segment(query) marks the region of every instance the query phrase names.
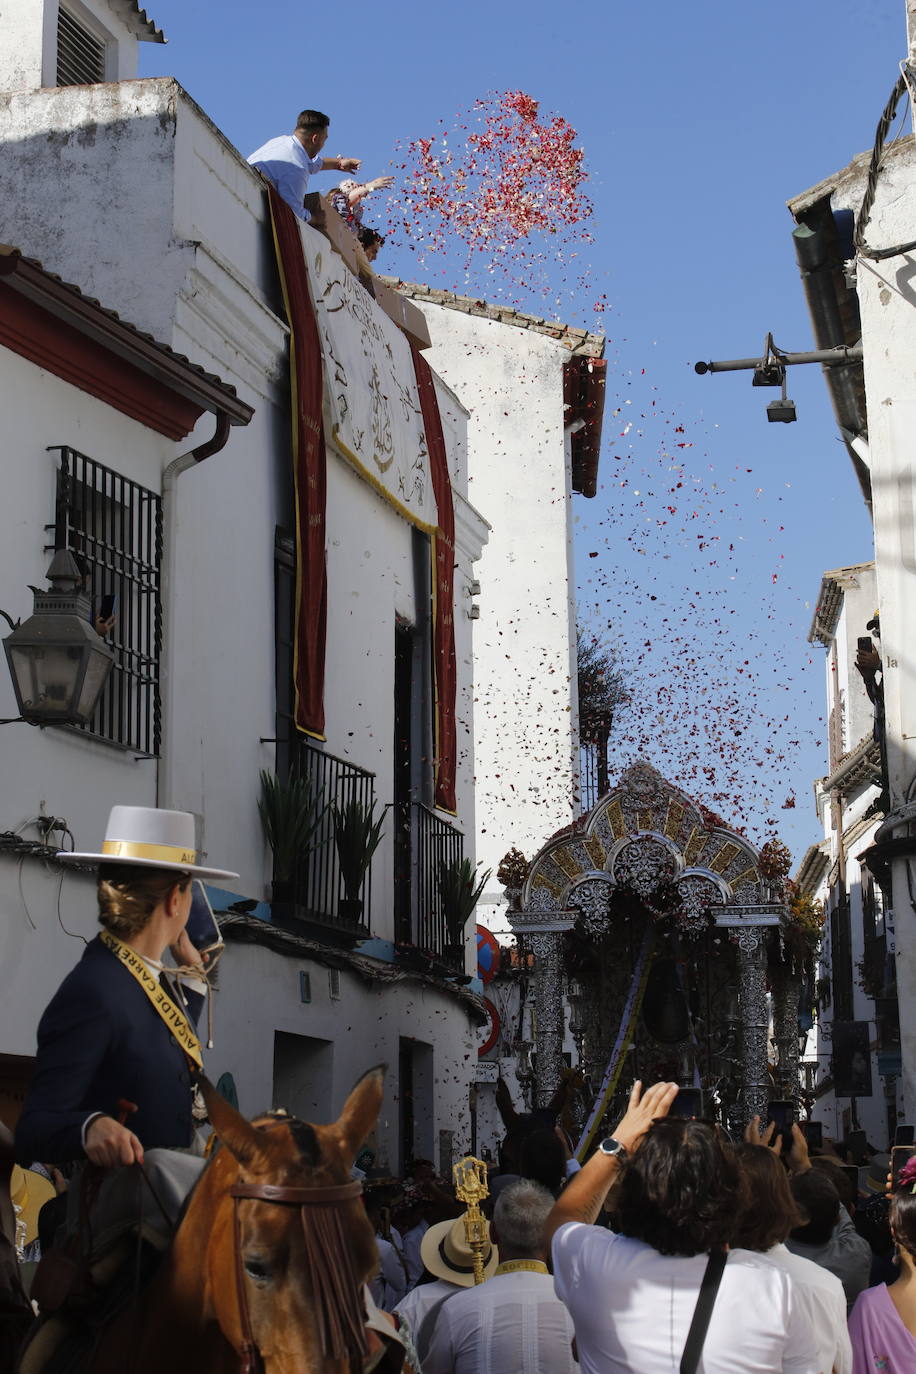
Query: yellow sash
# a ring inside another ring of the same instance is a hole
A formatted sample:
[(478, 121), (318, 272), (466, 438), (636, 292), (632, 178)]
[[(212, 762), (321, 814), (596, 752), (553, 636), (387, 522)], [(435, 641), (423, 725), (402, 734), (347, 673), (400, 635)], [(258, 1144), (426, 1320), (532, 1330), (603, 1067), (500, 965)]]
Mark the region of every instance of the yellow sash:
[(546, 1274), (550, 1273), (546, 1264), (536, 1260), (514, 1260), (501, 1262), (495, 1271), (494, 1276), (518, 1272), (532, 1272)]
[(199, 1041), (182, 1011), (169, 999), (160, 983), (150, 972), (142, 958), (132, 949), (107, 930), (100, 932), (100, 939), (115, 955), (141, 986), (149, 1000), (181, 1048), (198, 1068), (202, 1068), (202, 1053)]

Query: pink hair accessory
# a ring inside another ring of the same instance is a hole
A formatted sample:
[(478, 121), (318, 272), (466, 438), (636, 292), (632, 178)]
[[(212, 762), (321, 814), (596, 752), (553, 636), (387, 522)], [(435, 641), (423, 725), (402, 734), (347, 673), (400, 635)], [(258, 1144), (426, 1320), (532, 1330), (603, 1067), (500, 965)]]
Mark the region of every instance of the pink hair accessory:
[(916, 1194), (916, 1156), (909, 1159), (901, 1171), (898, 1177), (898, 1187), (909, 1186), (912, 1192)]

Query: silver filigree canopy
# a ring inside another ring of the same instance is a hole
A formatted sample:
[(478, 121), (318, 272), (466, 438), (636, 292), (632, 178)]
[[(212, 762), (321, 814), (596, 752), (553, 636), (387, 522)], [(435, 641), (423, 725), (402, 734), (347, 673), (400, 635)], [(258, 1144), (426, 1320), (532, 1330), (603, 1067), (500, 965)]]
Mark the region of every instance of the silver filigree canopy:
[(619, 886), (628, 888), (642, 898), (649, 897), (662, 883), (673, 881), (676, 871), (676, 864), (673, 854), (659, 839), (650, 835), (641, 835), (633, 838), (621, 847), (613, 862), (613, 878)]

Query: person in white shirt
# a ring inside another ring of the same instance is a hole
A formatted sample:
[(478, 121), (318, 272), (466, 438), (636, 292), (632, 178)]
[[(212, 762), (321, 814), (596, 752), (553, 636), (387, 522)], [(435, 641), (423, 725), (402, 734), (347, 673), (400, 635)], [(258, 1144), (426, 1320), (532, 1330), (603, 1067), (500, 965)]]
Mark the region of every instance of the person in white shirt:
[[(443, 1307), (463, 1290), (474, 1286), (473, 1254), (466, 1241), (463, 1217), (438, 1223), (426, 1229), (421, 1244), (422, 1267), (434, 1277), (434, 1281), (418, 1285), (397, 1305), (395, 1312), (401, 1322), (406, 1325), (422, 1364)], [(484, 1279), (489, 1279), (496, 1270), (500, 1258), (495, 1244), (491, 1244), (489, 1250), (484, 1253)]]
[(261, 172), (298, 216), (307, 222), (313, 218), (304, 205), (310, 174), (325, 170), (356, 171), (362, 159), (349, 157), (323, 158), (320, 153), (327, 140), (330, 120), (328, 116), (316, 110), (303, 110), (298, 117), (294, 133), (273, 138), (249, 155), (247, 162)]
[[(638, 1082), (632, 1091), (628, 1111), (613, 1134), (565, 1187), (549, 1215), (544, 1232), (551, 1243), (556, 1292), (572, 1314), (582, 1374), (678, 1374), (711, 1253), (724, 1251), (742, 1209), (744, 1186), (734, 1155), (712, 1126), (693, 1120), (665, 1119), (678, 1090), (675, 1084), (655, 1084), (643, 1096)], [(787, 1274), (762, 1256), (738, 1249), (728, 1251), (702, 1349), (702, 1374), (824, 1374)], [(615, 1205), (616, 1234), (593, 1224), (622, 1167), (622, 1177)]]
[(555, 1295), (543, 1243), (543, 1227), (554, 1201), (552, 1194), (537, 1182), (523, 1179), (503, 1189), (493, 1211), (492, 1234), (501, 1256), (493, 1278), (452, 1298), (441, 1307), (423, 1364), (424, 1374), (542, 1374), (575, 1374), (576, 1364), (572, 1352), (573, 1328), (568, 1312)]
[[(852, 1349), (846, 1321), (846, 1300), (841, 1281), (826, 1269), (789, 1251), (784, 1243), (792, 1227), (798, 1224), (799, 1216), (790, 1188), (785, 1168), (774, 1151), (752, 1139), (737, 1147), (737, 1156), (747, 1189), (746, 1208), (731, 1241), (734, 1246), (763, 1254), (790, 1275), (798, 1304), (815, 1339), (820, 1367), (827, 1374), (852, 1374)], [(792, 1136), (797, 1132), (804, 1145), (804, 1137), (796, 1125)]]

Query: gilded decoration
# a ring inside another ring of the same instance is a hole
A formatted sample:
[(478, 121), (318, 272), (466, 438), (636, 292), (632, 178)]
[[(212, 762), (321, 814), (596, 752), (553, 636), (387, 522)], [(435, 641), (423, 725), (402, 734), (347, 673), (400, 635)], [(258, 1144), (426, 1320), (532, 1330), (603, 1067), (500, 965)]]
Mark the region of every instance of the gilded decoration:
[[(648, 765), (639, 764), (624, 774), (615, 789), (571, 830), (549, 841), (532, 862), (521, 900), (519, 931), (537, 957), (538, 974), (532, 993), (538, 1039), (538, 1065), (544, 1064), (544, 1082), (538, 1081), (537, 1101), (545, 1101), (562, 1060), (563, 1022), (556, 1002), (572, 979), (576, 989), (576, 1043), (580, 1066), (594, 1091), (603, 1083), (613, 1054), (628, 1055), (604, 1123), (624, 1110), (624, 1084), (637, 1077), (650, 1082), (666, 1077), (704, 1085), (706, 1114), (740, 1129), (766, 1099), (768, 1031), (766, 968), (787, 936), (768, 885), (761, 878), (754, 849), (728, 825), (695, 804)], [(621, 1049), (622, 1017), (631, 1000), (643, 949), (651, 948), (646, 1006), (634, 1019)], [(785, 1075), (787, 1096), (792, 1088), (791, 1053), (786, 1030)]]

